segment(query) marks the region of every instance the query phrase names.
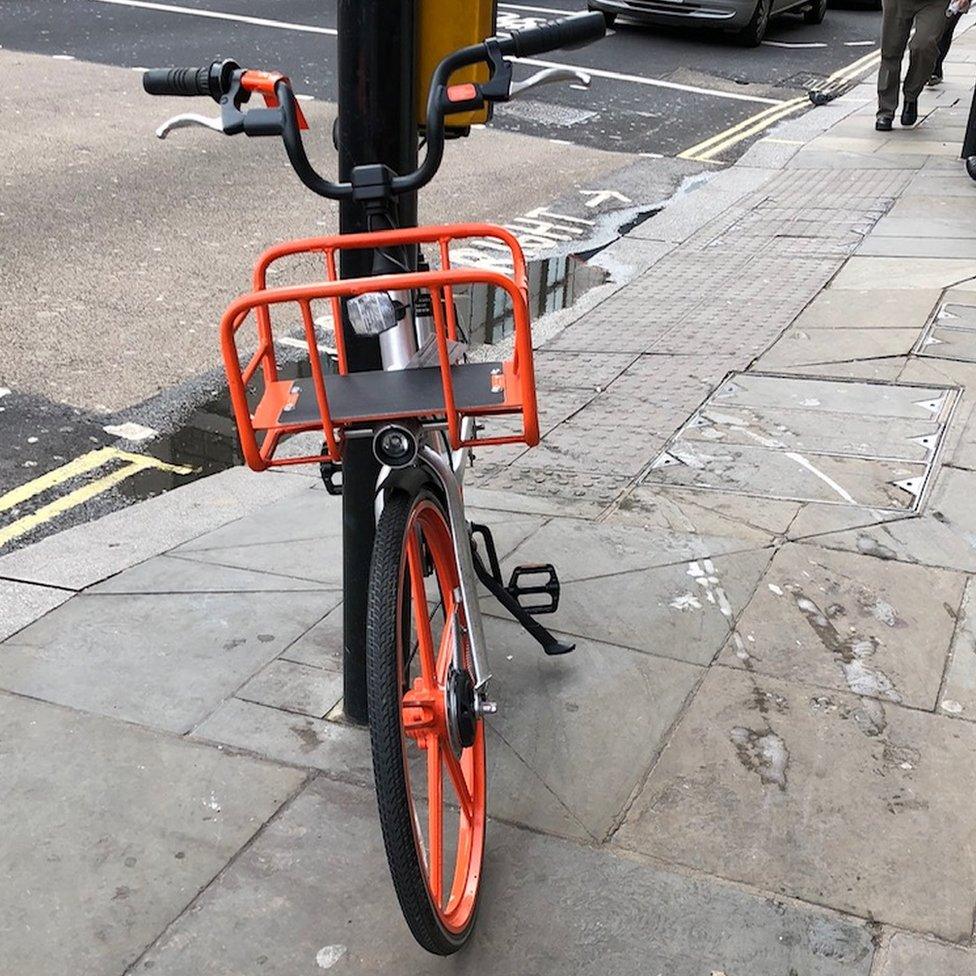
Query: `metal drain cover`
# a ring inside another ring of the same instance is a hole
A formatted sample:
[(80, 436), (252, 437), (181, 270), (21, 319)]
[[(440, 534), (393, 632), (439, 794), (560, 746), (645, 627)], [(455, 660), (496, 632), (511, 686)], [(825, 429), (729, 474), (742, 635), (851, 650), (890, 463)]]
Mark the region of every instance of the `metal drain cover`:
[(821, 502), (903, 512), (918, 510), (958, 394), (958, 388), (757, 373), (741, 373), (729, 375), (669, 441), (643, 480), (771, 498)]
[(917, 354), (922, 356), (976, 363), (976, 306), (951, 303), (946, 303), (941, 306), (937, 315), (924, 331), (916, 347)]

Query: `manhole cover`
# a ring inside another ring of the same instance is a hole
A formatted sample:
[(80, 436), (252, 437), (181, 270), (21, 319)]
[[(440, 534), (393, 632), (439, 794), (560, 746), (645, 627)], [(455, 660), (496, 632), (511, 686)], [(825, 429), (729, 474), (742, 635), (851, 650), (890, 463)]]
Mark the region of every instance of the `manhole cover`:
[(867, 507), (889, 511), (918, 511), (958, 394), (957, 388), (755, 373), (731, 374), (671, 439), (655, 460), (645, 480), (756, 496)]
[(941, 306), (936, 316), (923, 333), (916, 347), (916, 353), (922, 356), (976, 363), (976, 306), (951, 303), (946, 303)]

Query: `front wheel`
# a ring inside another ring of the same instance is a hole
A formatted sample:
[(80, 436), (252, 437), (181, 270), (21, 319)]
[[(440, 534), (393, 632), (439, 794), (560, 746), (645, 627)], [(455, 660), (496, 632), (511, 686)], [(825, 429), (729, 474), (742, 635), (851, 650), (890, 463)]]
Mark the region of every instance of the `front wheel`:
[(440, 499), (425, 490), (414, 494), (394, 490), (387, 499), (377, 527), (369, 582), (367, 616), (367, 690), (375, 785), (383, 837), (394, 886), (405, 920), (418, 943), (433, 954), (448, 955), (461, 948), (473, 929), (478, 902), (484, 846), (486, 793), (484, 721), (476, 714), (463, 609), (457, 599), (459, 584), (450, 525)]
[(757, 0), (757, 4), (749, 23), (734, 35), (737, 42), (744, 46), (759, 46), (764, 38), (768, 27), (771, 10), (771, 0)]

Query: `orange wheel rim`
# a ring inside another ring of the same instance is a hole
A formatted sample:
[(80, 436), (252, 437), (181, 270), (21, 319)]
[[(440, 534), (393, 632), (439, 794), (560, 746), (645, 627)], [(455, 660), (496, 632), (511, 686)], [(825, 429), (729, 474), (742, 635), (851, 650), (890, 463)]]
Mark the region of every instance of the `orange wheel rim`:
[[(448, 724), (446, 685), (457, 637), (454, 627), (463, 622), (462, 608), (455, 600), (458, 581), (450, 530), (439, 507), (424, 499), (413, 508), (407, 527), (402, 565), (400, 620), (405, 620), (404, 593), (410, 594), (410, 621), (416, 634), (407, 661), (417, 660), (418, 672), (401, 693), (401, 735), (416, 842), (431, 903), (445, 929), (460, 934), (470, 922), (476, 905), (484, 842), (486, 794), (484, 723), (478, 720), (473, 744), (457, 753), (452, 745)], [(434, 633), (424, 568), (437, 584), (437, 611), (443, 623), (439, 638)], [(427, 791), (427, 815), (423, 819), (413, 795), (415, 788)], [(397, 649), (401, 672), (407, 679), (410, 669), (404, 666), (404, 630), (401, 626)], [(462, 635), (463, 653), (468, 664), (467, 648)]]

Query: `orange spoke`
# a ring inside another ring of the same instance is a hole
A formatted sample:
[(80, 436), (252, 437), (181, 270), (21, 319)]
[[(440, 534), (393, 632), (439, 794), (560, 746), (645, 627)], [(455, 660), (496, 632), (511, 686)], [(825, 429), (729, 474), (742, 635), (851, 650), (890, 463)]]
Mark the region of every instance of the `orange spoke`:
[(463, 813), (467, 821), (471, 822), (473, 815), (473, 801), (462, 769), (450, 746), (445, 744), (443, 748), (444, 759), (455, 789)]
[(407, 551), (413, 612), (419, 647), (421, 668), (425, 682), (432, 686), (436, 681), (436, 675), (432, 635), (427, 605), (426, 592), (424, 581), (421, 551), (417, 531), (410, 530), (407, 545)]
[(440, 740), (437, 736), (430, 736), (427, 752), (429, 820), (428, 834), (429, 850), (429, 876), (432, 899), (438, 907), (441, 907), (443, 862), (443, 787)]

